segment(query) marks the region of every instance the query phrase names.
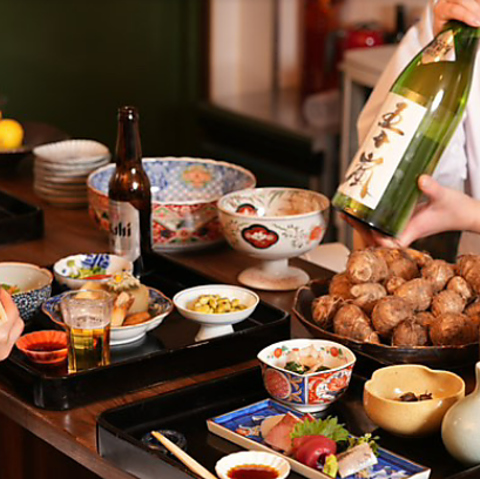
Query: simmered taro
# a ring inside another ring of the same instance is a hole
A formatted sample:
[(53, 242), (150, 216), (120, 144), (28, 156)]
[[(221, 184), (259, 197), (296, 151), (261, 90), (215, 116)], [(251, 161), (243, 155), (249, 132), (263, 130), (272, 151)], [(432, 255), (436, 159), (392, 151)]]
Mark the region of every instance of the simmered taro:
[(342, 336), (355, 340), (364, 342), (379, 343), (379, 339), (377, 333), (372, 329), (370, 321), (368, 317), (361, 308), (353, 304), (346, 304), (339, 309), (334, 318), (334, 332)]
[(353, 284), (366, 283), (374, 283), (382, 281), (388, 277), (388, 266), (384, 259), (370, 250), (360, 250), (352, 253), (349, 257), (346, 270), (348, 278)]
[(394, 294), (410, 303), (415, 311), (424, 311), (428, 309), (431, 303), (433, 294), (433, 289), (431, 284), (429, 281), (422, 278), (415, 278), (403, 284), (396, 289)]
[(433, 344), (438, 346), (449, 345), (464, 345), (478, 341), (478, 328), (472, 320), (467, 316), (463, 314), (456, 314), (449, 313), (438, 316), (430, 328), (430, 337)]
[(454, 266), (450, 264), (443, 260), (431, 260), (422, 270), (422, 277), (430, 281), (432, 284), (434, 292), (438, 292), (444, 289), (448, 282), (454, 275)]
[(394, 328), (403, 321), (412, 317), (413, 315), (413, 309), (409, 303), (400, 297), (392, 296), (387, 296), (379, 301), (373, 309), (372, 317), (372, 321), (374, 328), (381, 337), (389, 337), (393, 331)]

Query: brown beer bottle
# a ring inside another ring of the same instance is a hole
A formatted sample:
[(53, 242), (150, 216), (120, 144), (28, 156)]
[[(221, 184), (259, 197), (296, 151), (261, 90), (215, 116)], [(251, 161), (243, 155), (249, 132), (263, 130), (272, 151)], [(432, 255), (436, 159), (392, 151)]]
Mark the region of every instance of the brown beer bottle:
[(118, 130), (115, 159), (116, 167), (109, 183), (110, 248), (111, 252), (131, 260), (134, 265), (134, 273), (138, 278), (145, 270), (145, 259), (151, 251), (151, 198), (150, 181), (142, 165), (142, 156), (139, 129), (139, 115), (137, 109), (131, 106), (125, 106), (118, 109)]

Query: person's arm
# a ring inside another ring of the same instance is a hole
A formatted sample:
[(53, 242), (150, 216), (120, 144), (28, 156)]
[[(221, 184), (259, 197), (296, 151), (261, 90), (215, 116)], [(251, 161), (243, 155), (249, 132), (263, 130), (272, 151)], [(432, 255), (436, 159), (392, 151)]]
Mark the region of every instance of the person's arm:
[(4, 289), (0, 287), (0, 300), (5, 311), (6, 315), (5, 320), (0, 321), (0, 360), (6, 359), (10, 353), (16, 341), (23, 331), (24, 323), (14, 302), (9, 294)]

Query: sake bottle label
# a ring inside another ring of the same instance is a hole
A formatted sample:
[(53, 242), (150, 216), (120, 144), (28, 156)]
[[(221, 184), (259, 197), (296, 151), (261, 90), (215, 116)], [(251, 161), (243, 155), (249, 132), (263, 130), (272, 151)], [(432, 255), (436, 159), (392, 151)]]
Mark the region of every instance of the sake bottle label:
[(140, 243), (140, 215), (138, 210), (128, 202), (110, 200), (109, 205), (110, 237), (110, 251), (133, 262), (141, 255)]
[(422, 63), (424, 65), (437, 62), (456, 62), (455, 42), (455, 38), (452, 30), (447, 30), (437, 36), (431, 44), (423, 51), (422, 58)]
[(382, 197), (390, 181), (395, 174), (404, 174), (396, 170), (402, 158), (427, 111), (425, 107), (401, 95), (390, 92), (379, 114), (375, 120), (364, 142), (354, 158), (347, 171), (345, 179), (338, 189), (341, 193), (370, 208), (375, 209)]

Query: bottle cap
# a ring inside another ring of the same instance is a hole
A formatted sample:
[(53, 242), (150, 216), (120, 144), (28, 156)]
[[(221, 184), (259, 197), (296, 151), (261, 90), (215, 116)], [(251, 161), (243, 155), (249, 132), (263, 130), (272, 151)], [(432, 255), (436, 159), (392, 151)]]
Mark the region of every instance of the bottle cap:
[(123, 106), (118, 109), (118, 119), (138, 120), (139, 116), (138, 110), (136, 107), (132, 106)]

